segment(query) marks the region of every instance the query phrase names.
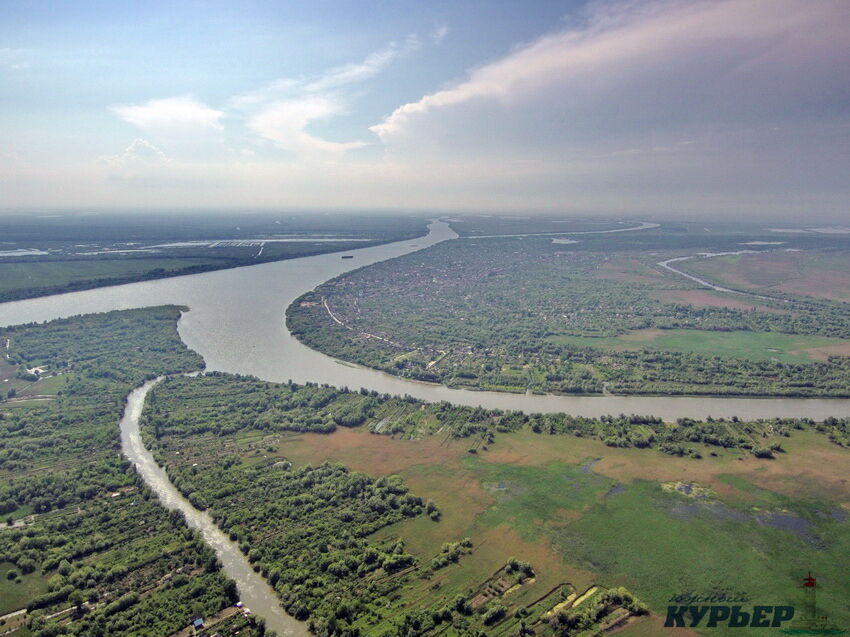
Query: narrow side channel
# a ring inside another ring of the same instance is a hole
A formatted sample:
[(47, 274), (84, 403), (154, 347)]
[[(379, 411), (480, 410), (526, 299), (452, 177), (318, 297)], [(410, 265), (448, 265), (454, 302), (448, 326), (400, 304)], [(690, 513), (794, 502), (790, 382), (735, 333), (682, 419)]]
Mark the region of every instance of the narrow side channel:
[(252, 567), (237, 545), (220, 530), (208, 514), (197, 509), (184, 497), (170, 481), (164, 469), (158, 465), (141, 440), (139, 422), (146, 398), (150, 390), (164, 378), (161, 377), (147, 382), (130, 392), (120, 426), (122, 453), (134, 464), (146, 483), (167, 509), (180, 511), (185, 517), (189, 525), (199, 531), (207, 544), (214, 549), (223, 566), (224, 572), (236, 582), (241, 600), (250, 610), (265, 619), (267, 628), (282, 636), (305, 636), (309, 634), (304, 623), (298, 621), (285, 613), (274, 590)]

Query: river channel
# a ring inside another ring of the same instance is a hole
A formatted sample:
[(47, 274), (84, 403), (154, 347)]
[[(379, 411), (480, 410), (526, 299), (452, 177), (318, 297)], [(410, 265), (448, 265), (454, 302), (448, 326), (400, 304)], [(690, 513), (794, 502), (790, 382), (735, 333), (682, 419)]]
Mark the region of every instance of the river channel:
[(135, 466), (147, 484), (166, 508), (182, 512), (189, 526), (198, 530), (207, 544), (214, 549), (223, 566), (225, 573), (236, 582), (240, 597), (244, 606), (265, 619), (267, 628), (275, 631), (280, 637), (309, 635), (305, 624), (287, 615), (279, 603), (276, 593), (263, 577), (254, 571), (251, 565), (236, 543), (231, 541), (217, 526), (208, 514), (197, 509), (183, 497), (170, 481), (165, 471), (156, 462), (152, 455), (145, 447), (140, 436), (139, 421), (147, 394), (162, 378), (148, 382), (132, 391), (128, 396), (124, 414), (120, 422), (121, 446), (124, 454)]
[[(328, 254), (174, 278), (136, 283), (0, 304), (0, 326), (47, 320), (81, 314), (166, 304), (187, 305), (192, 310), (183, 314), (177, 327), (184, 342), (204, 357), (207, 369), (253, 375), (272, 381), (318, 382), (353, 388), (363, 387), (393, 394), (407, 394), (429, 401), (445, 400), (459, 404), (542, 412), (562, 411), (587, 416), (623, 413), (655, 414), (665, 418), (739, 415), (744, 418), (805, 416), (817, 419), (850, 414), (850, 400), (826, 399), (745, 399), (686, 397), (631, 397), (613, 396), (587, 397), (476, 392), (407, 380), (331, 358), (301, 344), (285, 328), (285, 309), (294, 299), (327, 280), (352, 269), (399, 256), (457, 237), (447, 224), (437, 221), (431, 223), (427, 237), (351, 251), (352, 259), (341, 259), (339, 254)], [(120, 424), (122, 449), (166, 508), (182, 511), (189, 525), (200, 531), (205, 541), (215, 550), (228, 576), (235, 580), (243, 603), (265, 619), (268, 627), (281, 635), (308, 635), (305, 625), (284, 613), (272, 588), (255, 572), (236, 544), (224, 535), (209, 515), (194, 508), (177, 490), (143, 444), (139, 432), (139, 420), (147, 394), (158, 381), (151, 381), (131, 392)]]
[(165, 304), (187, 305), (192, 309), (180, 319), (179, 332), (186, 344), (204, 357), (208, 369), (252, 375), (271, 381), (317, 382), (357, 389), (361, 387), (391, 394), (408, 394), (424, 400), (534, 412), (564, 412), (586, 416), (626, 413), (651, 414), (667, 419), (739, 416), (743, 418), (810, 417), (819, 420), (829, 416), (850, 416), (850, 399), (732, 398), (643, 396), (570, 396), (515, 394), (452, 389), (439, 385), (412, 381), (334, 359), (301, 344), (285, 327), (285, 309), (294, 299), (327, 280), (352, 269), (401, 255), (458, 237), (444, 221), (431, 222), (427, 237), (350, 251), (353, 259), (342, 259), (339, 253), (327, 254), (173, 278), (162, 279), (0, 304), (0, 326), (88, 313)]

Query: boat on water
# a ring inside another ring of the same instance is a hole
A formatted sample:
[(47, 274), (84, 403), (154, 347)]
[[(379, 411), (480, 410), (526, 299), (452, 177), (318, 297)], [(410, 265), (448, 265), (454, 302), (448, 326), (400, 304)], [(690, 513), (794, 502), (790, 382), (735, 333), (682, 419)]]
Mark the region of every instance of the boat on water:
[(342, 255), (341, 258), (344, 259), (352, 259), (355, 257), (352, 255)]

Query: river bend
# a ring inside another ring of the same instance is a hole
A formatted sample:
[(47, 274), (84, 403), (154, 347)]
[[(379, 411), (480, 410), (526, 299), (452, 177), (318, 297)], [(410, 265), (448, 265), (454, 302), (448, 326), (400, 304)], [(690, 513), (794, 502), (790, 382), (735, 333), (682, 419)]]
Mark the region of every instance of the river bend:
[(431, 222), (427, 237), (348, 251), (355, 258), (342, 260), (339, 252), (192, 275), (128, 284), (0, 304), (0, 325), (43, 321), (80, 314), (167, 304), (187, 305), (193, 310), (182, 315), (178, 328), (185, 343), (204, 357), (208, 369), (250, 375), (272, 381), (316, 382), (357, 389), (362, 387), (384, 393), (409, 395), (428, 401), (448, 401), (458, 404), (535, 412), (562, 412), (591, 417), (623, 413), (652, 414), (670, 420), (682, 417), (698, 418), (738, 416), (745, 419), (781, 417), (806, 417), (817, 418), (850, 416), (850, 399), (736, 398), (647, 396), (568, 396), (517, 394), (463, 390), (400, 378), (372, 369), (340, 362), (302, 344), (285, 327), (285, 309), (293, 300), (327, 280), (353, 269), (406, 254), (458, 236), (445, 222)]

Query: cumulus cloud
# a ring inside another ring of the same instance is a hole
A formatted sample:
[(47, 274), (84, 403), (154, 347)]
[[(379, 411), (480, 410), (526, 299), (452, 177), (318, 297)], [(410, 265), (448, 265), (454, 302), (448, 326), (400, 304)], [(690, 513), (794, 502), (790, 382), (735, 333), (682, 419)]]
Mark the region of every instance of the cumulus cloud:
[(144, 130), (159, 132), (196, 132), (200, 130), (222, 130), (221, 118), (225, 115), (222, 111), (209, 107), (191, 96), (178, 96), (166, 98), (150, 100), (142, 104), (113, 106), (110, 110), (121, 119)]
[(825, 114), (840, 109), (850, 83), (844, 70), (850, 58), (850, 6), (843, 0), (824, 0), (814, 3), (803, 0), (693, 0), (598, 5), (582, 24), (541, 38), (471, 72), (465, 80), (401, 106), (371, 129), (389, 146), (403, 143), (407, 136), (418, 142), (425, 136), (447, 149), (459, 142), (497, 144), (538, 152), (576, 142), (598, 143), (656, 131), (678, 132), (693, 124), (701, 130), (804, 116), (814, 108)]
[(103, 157), (98, 160), (99, 164), (107, 168), (110, 176), (125, 179), (130, 179), (142, 176), (147, 176), (173, 164), (173, 160), (157, 147), (143, 139), (137, 138), (122, 152), (116, 155)]
[(248, 124), (251, 129), (263, 138), (275, 142), (279, 147), (300, 155), (321, 154), (341, 154), (349, 150), (364, 146), (365, 142), (332, 142), (306, 132), (307, 125), (311, 122), (333, 116), (341, 112), (342, 108), (337, 100), (319, 95), (315, 95), (286, 100), (275, 101), (265, 106), (248, 120)]

